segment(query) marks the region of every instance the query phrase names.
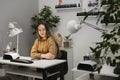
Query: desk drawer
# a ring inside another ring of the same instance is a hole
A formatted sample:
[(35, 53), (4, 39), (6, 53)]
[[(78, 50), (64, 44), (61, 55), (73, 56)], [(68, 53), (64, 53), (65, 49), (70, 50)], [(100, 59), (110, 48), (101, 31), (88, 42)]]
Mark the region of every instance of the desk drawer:
[[(4, 68), (6, 73), (8, 74), (19, 75), (29, 77), (36, 78), (43, 79), (43, 74), (40, 72), (36, 71), (36, 68), (25, 67), (21, 66), (14, 66), (8, 65), (4, 65), (3, 68)], [(61, 72), (57, 71), (59, 72), (51, 73), (53, 74), (47, 73), (47, 77), (54, 76), (55, 74), (59, 74)]]

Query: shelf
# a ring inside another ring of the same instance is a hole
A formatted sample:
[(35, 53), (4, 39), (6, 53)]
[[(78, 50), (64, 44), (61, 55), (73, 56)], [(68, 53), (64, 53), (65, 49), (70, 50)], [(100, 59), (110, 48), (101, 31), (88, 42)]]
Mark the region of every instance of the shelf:
[(77, 13), (77, 16), (83, 16), (90, 15), (88, 16), (92, 15), (90, 16), (98, 15), (100, 13), (105, 13), (102, 11), (100, 12), (83, 12)]
[[(119, 18), (116, 22), (112, 20), (106, 22), (109, 23), (120, 23), (120, 19)], [(101, 20), (101, 23), (107, 23), (103, 20)]]
[(57, 9), (60, 8), (58, 9), (63, 8), (75, 8), (80, 7), (80, 3), (76, 4), (65, 4), (59, 5), (55, 5), (55, 8)]

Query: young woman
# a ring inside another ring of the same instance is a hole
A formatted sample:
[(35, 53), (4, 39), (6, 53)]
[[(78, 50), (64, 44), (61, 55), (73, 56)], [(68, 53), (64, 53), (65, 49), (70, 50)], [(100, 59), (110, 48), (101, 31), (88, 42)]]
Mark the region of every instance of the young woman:
[(43, 58), (48, 59), (53, 59), (57, 57), (57, 47), (55, 39), (51, 34), (49, 28), (48, 24), (43, 22), (41, 22), (38, 24), (37, 33), (38, 37), (35, 41), (32, 47), (31, 52), (31, 58), (34, 59), (39, 59)]

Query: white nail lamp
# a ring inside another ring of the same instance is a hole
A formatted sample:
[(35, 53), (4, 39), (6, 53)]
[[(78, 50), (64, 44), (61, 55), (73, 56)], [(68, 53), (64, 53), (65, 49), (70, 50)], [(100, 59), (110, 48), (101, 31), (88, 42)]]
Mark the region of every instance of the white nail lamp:
[(105, 32), (106, 30), (99, 28), (96, 26), (84, 21), (82, 21), (79, 23), (78, 23), (74, 20), (72, 20), (67, 23), (67, 27), (68, 31), (72, 34), (77, 32), (83, 27), (81, 25), (84, 23), (85, 24), (92, 28), (93, 28), (101, 32)]
[(9, 30), (10, 28), (9, 37), (12, 37), (17, 36), (17, 43), (16, 52), (11, 51), (6, 53), (5, 52), (3, 58), (6, 59), (15, 59), (19, 57), (19, 34), (23, 32), (24, 31), (20, 28), (18, 28), (14, 25), (17, 25), (17, 22), (10, 22), (8, 26)]

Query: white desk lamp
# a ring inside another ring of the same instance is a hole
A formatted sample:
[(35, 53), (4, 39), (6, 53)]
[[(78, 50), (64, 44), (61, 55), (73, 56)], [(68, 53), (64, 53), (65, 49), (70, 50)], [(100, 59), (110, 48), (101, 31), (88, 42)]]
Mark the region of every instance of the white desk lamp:
[(81, 24), (82, 26), (82, 22), (83, 23), (89, 26), (90, 27), (95, 29), (101, 32), (105, 32), (106, 30), (99, 28), (96, 26), (84, 21), (82, 21), (79, 23), (78, 23), (74, 20), (72, 20), (67, 23), (67, 27), (68, 31), (72, 34), (73, 33), (77, 33), (75, 32), (80, 31), (78, 30), (82, 28)]
[[(17, 36), (17, 47), (16, 47), (16, 52), (14, 52), (12, 51), (12, 52), (11, 51), (4, 54), (3, 58), (5, 58), (5, 59), (9, 59), (9, 58), (11, 59), (11, 58), (14, 59), (17, 58), (19, 56), (19, 34), (22, 33), (23, 31), (21, 28), (18, 28), (16, 26), (17, 25), (17, 22), (11, 22), (9, 23), (8, 27), (10, 29), (10, 32), (9, 32), (9, 37), (14, 37), (14, 36)], [(12, 57), (10, 58), (10, 57)]]

